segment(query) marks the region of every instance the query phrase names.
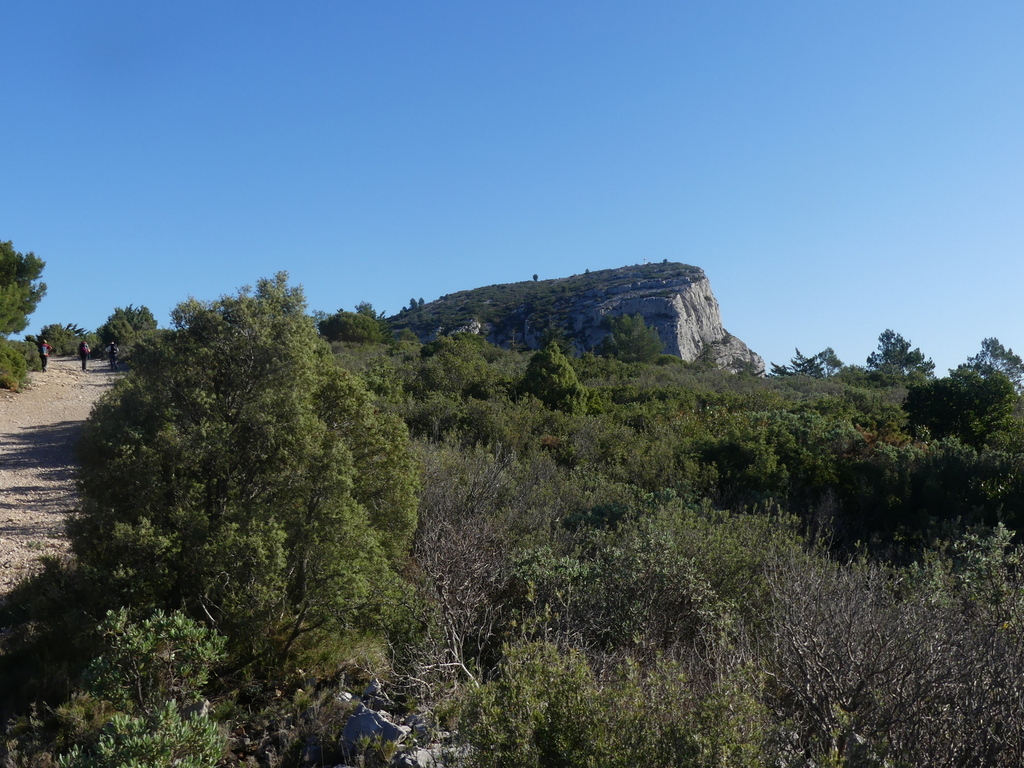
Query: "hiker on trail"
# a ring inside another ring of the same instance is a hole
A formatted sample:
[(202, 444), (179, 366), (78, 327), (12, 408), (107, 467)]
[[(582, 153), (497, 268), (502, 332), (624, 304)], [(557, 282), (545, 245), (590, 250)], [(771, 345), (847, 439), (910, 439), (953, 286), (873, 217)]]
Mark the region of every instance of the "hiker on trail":
[(53, 348), (45, 339), (42, 339), (38, 347), (41, 363), (41, 368), (43, 372), (47, 371), (48, 358)]
[(87, 361), (91, 351), (85, 340), (82, 340), (78, 346), (78, 350), (82, 365), (82, 370), (87, 371)]
[(106, 349), (111, 371), (117, 371), (117, 363), (118, 349), (116, 341), (112, 340)]

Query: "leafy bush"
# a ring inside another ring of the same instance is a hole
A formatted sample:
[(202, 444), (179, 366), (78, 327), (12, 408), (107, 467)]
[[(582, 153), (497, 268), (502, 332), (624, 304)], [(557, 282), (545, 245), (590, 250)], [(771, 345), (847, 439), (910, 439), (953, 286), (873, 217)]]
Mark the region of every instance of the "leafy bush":
[(226, 740), (217, 723), (203, 717), (183, 718), (174, 702), (169, 701), (148, 715), (140, 716), (118, 714), (111, 718), (93, 751), (77, 746), (57, 761), (60, 768), (147, 768), (151, 766), (174, 766), (178, 768), (216, 768), (224, 755)]
[(391, 333), (387, 323), (375, 316), (372, 311), (368, 314), (340, 310), (318, 323), (318, 329), (321, 335), (329, 341), (336, 342), (345, 342), (363, 344), (368, 343), (372, 344), (385, 342), (391, 339)]
[(644, 659), (668, 649), (689, 649), (697, 642), (713, 644), (728, 618), (728, 611), (694, 567), (693, 560), (681, 553), (674, 540), (674, 533), (644, 521), (615, 533), (593, 532), (584, 542), (579, 553), (561, 556), (545, 548), (523, 557), (516, 574), (531, 614), (544, 616), (548, 631), (570, 643), (608, 653), (628, 651)]
[(209, 304), (190, 299), (173, 310), (174, 329), (137, 349), (133, 369), (98, 405), (79, 445), (84, 472), (82, 513), (69, 523), (69, 535), (85, 579), (95, 584), (102, 609), (130, 604), (140, 611), (183, 607), (189, 616), (206, 621), (226, 635), (234, 659), (277, 663), (326, 634), (385, 624), (400, 587), (393, 567), (409, 549), (414, 528), (416, 479), (403, 424), (376, 410), (362, 382), (334, 366), (306, 313), (301, 290), (288, 288), (284, 274)]
[(6, 338), (9, 334), (19, 332), (25, 328), (28, 319), (46, 292), (46, 285), (39, 280), (45, 263), (31, 252), (23, 254), (14, 250), (12, 241), (0, 241), (0, 338)]
[(656, 768), (712, 768), (724, 765), (753, 768), (764, 764), (762, 746), (767, 714), (754, 698), (751, 684), (741, 674), (703, 691), (689, 681), (678, 665), (661, 662), (642, 674), (634, 664), (622, 664), (602, 680), (592, 671), (580, 653), (560, 650), (549, 644), (533, 643), (508, 648), (496, 679), (467, 697), (459, 709), (459, 740), (469, 748), (466, 764), (474, 768), (543, 768), (550, 765), (566, 768), (629, 768), (640, 765)]
[(116, 341), (120, 347), (128, 347), (137, 340), (144, 338), (157, 329), (157, 322), (150, 309), (144, 305), (137, 307), (130, 304), (126, 307), (117, 307), (102, 326), (96, 331), (103, 346)]
[[(126, 608), (109, 614), (100, 627), (106, 640), (104, 652), (94, 660), (86, 674), (87, 685), (92, 698), (112, 702), (119, 710), (106, 722), (95, 743), (78, 743), (58, 761), (63, 768), (133, 768), (137, 766), (178, 765), (194, 768), (213, 768), (223, 755), (226, 740), (217, 724), (203, 715), (181, 716), (182, 707), (196, 702), (206, 684), (211, 668), (222, 660), (225, 639), (178, 612), (169, 615), (159, 612), (140, 622), (131, 622)], [(73, 708), (63, 707), (66, 714)]]
[(548, 407), (570, 413), (582, 412), (587, 408), (589, 397), (587, 390), (580, 384), (575, 371), (556, 343), (552, 343), (532, 356), (521, 384), (522, 390), (537, 397)]
[(945, 377), (911, 387), (904, 406), (915, 426), (927, 428), (935, 437), (955, 437), (976, 448), (980, 448), (996, 433), (1011, 427), (1013, 410), (1018, 398), (1011, 380), (1001, 373), (992, 371), (987, 377), (962, 365)]
[(64, 356), (77, 355), (79, 343), (83, 340), (87, 342), (94, 353), (99, 354), (101, 345), (98, 336), (72, 323), (66, 324), (51, 324), (43, 327), (35, 337), (28, 337), (36, 343), (45, 340), (53, 347), (53, 355)]
[(610, 333), (600, 344), (600, 354), (611, 356), (626, 363), (644, 362), (648, 363), (656, 360), (663, 350), (663, 344), (656, 330), (647, 326), (641, 314), (631, 316), (625, 315), (605, 319), (604, 324)]
[(167, 615), (159, 610), (149, 618), (137, 623), (130, 621), (128, 609), (109, 612), (100, 629), (106, 640), (107, 650), (93, 662), (86, 674), (91, 693), (109, 701), (123, 711), (153, 713), (169, 700), (182, 704), (191, 704), (200, 696), (212, 668), (223, 661), (225, 638), (178, 612)]
[(27, 365), (25, 357), (22, 352), (4, 341), (0, 341), (0, 387), (17, 391), (24, 383), (27, 376)]

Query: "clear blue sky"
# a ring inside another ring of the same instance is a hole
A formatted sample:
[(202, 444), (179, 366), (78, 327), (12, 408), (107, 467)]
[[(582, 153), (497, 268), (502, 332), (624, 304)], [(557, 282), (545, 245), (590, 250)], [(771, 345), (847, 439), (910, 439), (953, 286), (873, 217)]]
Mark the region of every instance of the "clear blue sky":
[(170, 308), (189, 295), (208, 300), (284, 269), (305, 288), (311, 309), (332, 311), (366, 301), (391, 315), (409, 301), (485, 285), (668, 259), (704, 267), (719, 300), (726, 327), (771, 363), (832, 346), (844, 361), (862, 364), (884, 329), (894, 328), (935, 360), (939, 374), (975, 353), (988, 335), (1024, 354), (1024, 3), (932, 0), (758, 1), (347, 0), (174, 2), (35, 0), (0, 9), (4, 51), (0, 66), (0, 238), (44, 258), (49, 289), (28, 330), (56, 321), (96, 328), (118, 306), (146, 304), (165, 325)]

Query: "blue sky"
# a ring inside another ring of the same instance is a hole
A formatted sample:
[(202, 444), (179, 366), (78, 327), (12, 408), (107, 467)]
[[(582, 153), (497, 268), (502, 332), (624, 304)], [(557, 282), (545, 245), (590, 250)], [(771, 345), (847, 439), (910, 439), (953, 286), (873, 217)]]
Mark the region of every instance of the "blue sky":
[(832, 346), (844, 361), (862, 364), (884, 329), (894, 328), (935, 360), (939, 374), (975, 353), (988, 335), (1024, 354), (1020, 290), (1024, 269), (1024, 3), (931, 1), (626, 2), (539, 0), (339, 0), (302, 2), (83, 2), (39, 0), (0, 8), (5, 53), (0, 64), (1, 238), (44, 259), (49, 290), (27, 331), (55, 321), (98, 327), (117, 306), (146, 304), (166, 324), (170, 308), (190, 295), (209, 300), (284, 269), (305, 288), (311, 309), (332, 311), (366, 301), (391, 315), (409, 301), (486, 285), (667, 259), (701, 266), (709, 276), (727, 327), (771, 363)]

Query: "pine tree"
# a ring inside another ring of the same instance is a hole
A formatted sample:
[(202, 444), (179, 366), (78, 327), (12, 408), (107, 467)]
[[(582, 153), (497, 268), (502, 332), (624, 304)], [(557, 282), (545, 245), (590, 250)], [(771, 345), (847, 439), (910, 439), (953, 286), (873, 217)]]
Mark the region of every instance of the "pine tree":
[(46, 285), (39, 281), (45, 263), (31, 252), (24, 254), (15, 251), (11, 241), (0, 241), (0, 337), (19, 332), (25, 328), (29, 317), (46, 291)]
[(599, 348), (601, 354), (608, 355), (627, 363), (640, 362), (651, 362), (662, 353), (663, 345), (656, 329), (647, 326), (641, 314), (622, 315), (606, 319), (605, 324), (609, 331)]
[(570, 413), (581, 412), (586, 409), (589, 398), (589, 392), (580, 382), (574, 369), (556, 342), (552, 342), (532, 356), (522, 381), (521, 390), (535, 396), (550, 408)]

